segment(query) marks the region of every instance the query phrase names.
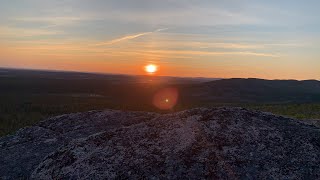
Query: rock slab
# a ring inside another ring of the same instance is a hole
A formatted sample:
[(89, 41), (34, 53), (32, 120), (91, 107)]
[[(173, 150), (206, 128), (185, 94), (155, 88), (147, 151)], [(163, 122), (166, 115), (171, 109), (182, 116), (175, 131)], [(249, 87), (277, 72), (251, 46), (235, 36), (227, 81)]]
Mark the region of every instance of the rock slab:
[(94, 111), (58, 116), (41, 122), (34, 126), (21, 129), (16, 134), (0, 138), (0, 179), (140, 179), (320, 179), (320, 128), (296, 120), (257, 111), (252, 111), (242, 108), (197, 108), (176, 113), (168, 114), (162, 114), (143, 112), (130, 112), (110, 110), (100, 111)]

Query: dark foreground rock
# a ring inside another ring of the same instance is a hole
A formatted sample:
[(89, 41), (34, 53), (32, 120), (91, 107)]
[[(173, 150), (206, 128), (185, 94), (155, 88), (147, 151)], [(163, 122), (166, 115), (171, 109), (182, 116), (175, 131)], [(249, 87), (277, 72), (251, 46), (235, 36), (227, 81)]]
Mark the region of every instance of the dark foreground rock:
[(198, 108), (177, 113), (162, 115), (154, 113), (112, 111), (94, 111), (60, 116), (43, 121), (35, 126), (21, 129), (15, 135), (0, 138), (0, 178), (7, 179), (29, 178), (34, 179), (320, 179), (320, 129), (314, 126), (303, 123), (299, 121), (270, 114), (238, 108)]

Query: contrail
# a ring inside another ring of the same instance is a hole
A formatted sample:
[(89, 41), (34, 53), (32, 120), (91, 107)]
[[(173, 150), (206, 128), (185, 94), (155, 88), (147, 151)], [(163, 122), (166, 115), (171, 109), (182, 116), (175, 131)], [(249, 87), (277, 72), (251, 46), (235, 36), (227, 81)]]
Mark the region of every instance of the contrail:
[(115, 39), (109, 41), (96, 44), (94, 45), (97, 46), (101, 46), (110, 45), (124, 41), (138, 38), (142, 36), (148, 35), (153, 33), (158, 32), (164, 31), (170, 29), (168, 28), (161, 28), (163, 29), (158, 29), (154, 31), (140, 33), (138, 34), (130, 35)]
[(156, 32), (165, 31), (169, 29), (170, 28), (161, 28), (163, 29), (158, 29), (153, 32)]

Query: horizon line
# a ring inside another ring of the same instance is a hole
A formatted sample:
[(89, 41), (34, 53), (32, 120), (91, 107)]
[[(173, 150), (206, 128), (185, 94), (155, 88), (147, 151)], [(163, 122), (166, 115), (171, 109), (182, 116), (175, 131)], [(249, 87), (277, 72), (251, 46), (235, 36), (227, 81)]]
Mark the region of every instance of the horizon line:
[[(84, 71), (70, 70), (56, 69), (52, 69), (30, 68), (10, 67), (0, 66), (0, 71), (1, 69), (12, 70), (16, 70), (35, 71), (56, 72), (67, 73), (81, 73), (88, 74), (105, 75), (109, 75), (128, 76), (149, 76), (150, 78), (150, 75), (138, 74), (134, 74), (114, 73), (102, 72)], [(174, 76), (156, 75), (152, 75), (152, 77), (159, 77), (176, 78), (180, 78), (193, 79), (197, 78), (202, 79), (213, 79), (217, 80), (230, 79), (250, 79), (269, 80), (273, 81), (272, 80), (276, 81), (277, 80), (284, 81), (289, 80), (302, 81), (313, 81), (311, 80), (319, 81), (320, 83), (320, 79), (315, 79), (317, 78), (311, 79), (293, 79), (295, 78), (287, 79), (270, 79), (266, 78), (248, 77), (236, 77), (224, 78), (212, 77), (192, 76)]]

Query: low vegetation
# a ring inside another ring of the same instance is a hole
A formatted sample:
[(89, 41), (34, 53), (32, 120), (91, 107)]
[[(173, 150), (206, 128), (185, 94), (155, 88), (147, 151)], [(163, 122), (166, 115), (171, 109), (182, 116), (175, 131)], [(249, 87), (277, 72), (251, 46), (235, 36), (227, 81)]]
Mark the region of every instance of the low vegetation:
[[(73, 97), (53, 95), (8, 95), (4, 96), (1, 96), (0, 107), (0, 137), (14, 132), (18, 129), (23, 127), (32, 125), (41, 120), (50, 117), (62, 114), (87, 111), (92, 110), (115, 109), (145, 111), (156, 111), (162, 113), (171, 111), (159, 111), (150, 105), (141, 103), (138, 107), (136, 103), (123, 105), (114, 103), (107, 98), (99, 97)], [(285, 116), (301, 119), (320, 119), (320, 103), (314, 103), (310, 104), (208, 104), (204, 105), (184, 104), (185, 105), (178, 104), (176, 108), (172, 112), (194, 107), (207, 106), (239, 106), (251, 109), (259, 110)]]

